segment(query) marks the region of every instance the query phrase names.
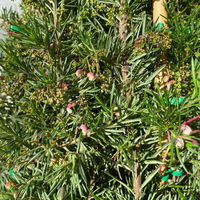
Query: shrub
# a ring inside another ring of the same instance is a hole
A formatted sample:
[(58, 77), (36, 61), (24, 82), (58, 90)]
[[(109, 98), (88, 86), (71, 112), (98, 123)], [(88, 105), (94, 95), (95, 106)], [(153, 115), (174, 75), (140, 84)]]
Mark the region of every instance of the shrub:
[[(1, 44), (1, 104), (0, 128), (1, 188), (0, 196), (4, 199), (97, 199), (150, 199), (197, 199), (199, 194), (199, 165), (198, 130), (200, 126), (198, 122), (200, 86), (198, 76), (199, 66), (198, 15), (199, 5), (192, 9), (193, 5), (184, 1), (175, 6), (172, 0), (168, 5), (168, 12), (175, 13), (177, 8), (181, 13), (170, 15), (168, 23), (172, 33), (168, 33), (163, 29), (157, 32), (152, 25), (149, 1), (127, 1), (124, 7), (117, 1), (103, 1), (83, 0), (79, 1), (22, 1), (23, 13), (19, 16), (7, 11), (2, 16), (5, 23), (18, 27)], [(166, 80), (164, 89), (160, 90), (158, 86), (153, 84), (153, 80), (162, 69), (169, 67), (170, 80)], [(159, 63), (162, 53), (169, 51), (168, 63), (155, 69), (155, 63)], [(128, 23), (123, 27), (126, 38), (124, 42), (119, 36), (120, 24), (125, 14)], [(129, 68), (124, 79), (122, 70), (124, 66)], [(186, 23), (177, 22), (184, 18)], [(182, 9), (183, 4), (187, 9)]]

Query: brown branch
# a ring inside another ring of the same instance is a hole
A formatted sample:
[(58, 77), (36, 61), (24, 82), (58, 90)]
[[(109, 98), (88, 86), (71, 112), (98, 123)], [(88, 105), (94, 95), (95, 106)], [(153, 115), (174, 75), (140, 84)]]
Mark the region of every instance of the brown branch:
[(142, 177), (141, 174), (141, 168), (140, 164), (138, 160), (140, 155), (138, 151), (139, 151), (140, 145), (138, 145), (140, 144), (136, 145), (136, 149), (133, 151), (134, 157), (135, 163), (134, 161), (133, 170), (133, 188), (135, 196), (134, 200), (139, 200), (141, 196), (142, 191), (141, 187), (142, 183), (141, 178)]
[[(127, 35), (127, 14), (125, 14), (124, 12), (125, 6), (124, 8), (125, 0), (121, 0), (120, 5), (120, 12), (122, 12), (123, 14), (122, 13), (119, 25), (119, 38), (123, 44), (124, 43), (125, 43)], [(124, 83), (126, 82), (128, 74), (129, 68), (126, 64), (126, 60), (125, 63), (124, 62), (121, 68), (122, 79)]]
[[(119, 29), (119, 36), (120, 40), (124, 43), (127, 36), (127, 15), (123, 13), (120, 20)], [(124, 0), (121, 0), (121, 3), (120, 8), (121, 12), (124, 12)]]
[(58, 3), (54, 2), (53, 7), (53, 13), (54, 27), (56, 30), (58, 22), (57, 13), (57, 4)]
[(133, 184), (134, 186), (135, 200), (138, 200), (140, 198), (141, 194), (141, 172), (139, 163), (135, 163), (134, 168), (134, 180)]

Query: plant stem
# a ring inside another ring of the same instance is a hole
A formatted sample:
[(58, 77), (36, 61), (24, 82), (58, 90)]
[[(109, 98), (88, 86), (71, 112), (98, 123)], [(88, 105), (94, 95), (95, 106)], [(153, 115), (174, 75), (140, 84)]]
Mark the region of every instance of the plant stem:
[[(121, 0), (120, 5), (120, 10), (122, 13), (119, 25), (119, 38), (123, 44), (124, 42), (125, 44), (125, 42), (127, 35), (127, 14), (124, 13), (125, 7), (124, 9), (125, 0)], [(129, 69), (128, 67), (124, 62), (121, 68), (122, 79), (124, 83), (126, 82), (128, 74)]]
[(192, 118), (187, 121), (183, 122), (182, 125), (185, 125), (199, 118), (200, 118), (200, 115), (198, 115)]

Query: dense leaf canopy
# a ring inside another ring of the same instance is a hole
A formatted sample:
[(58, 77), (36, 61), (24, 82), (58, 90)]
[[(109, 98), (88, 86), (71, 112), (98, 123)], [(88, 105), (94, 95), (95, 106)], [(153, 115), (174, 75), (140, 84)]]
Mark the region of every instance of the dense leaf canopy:
[[(168, 13), (168, 28), (158, 29), (152, 22), (152, 5), (150, 0), (129, 0), (123, 1), (111, 0), (25, 0), (21, 3), (22, 13), (19, 15), (11, 11), (6, 11), (2, 14), (3, 26), (8, 29), (9, 34), (6, 40), (0, 41), (0, 149), (0, 182), (0, 199), (40, 200), (78, 200), (82, 199), (93, 200), (127, 200), (131, 199), (152, 200), (177, 199), (197, 200), (200, 195), (200, 158), (199, 145), (200, 139), (198, 131), (200, 127), (199, 119), (200, 107), (200, 40), (199, 36), (200, 24), (200, 4), (194, 0), (171, 0), (165, 5)], [(154, 79), (163, 69), (167, 69), (167, 75), (162, 76), (156, 85)], [(123, 73), (124, 66), (127, 70), (125, 79)], [(163, 53), (165, 58), (163, 63)]]

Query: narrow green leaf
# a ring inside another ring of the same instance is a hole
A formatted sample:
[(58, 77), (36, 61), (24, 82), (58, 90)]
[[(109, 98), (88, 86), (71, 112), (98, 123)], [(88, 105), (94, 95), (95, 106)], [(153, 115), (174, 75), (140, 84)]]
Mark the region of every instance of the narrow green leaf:
[(151, 180), (152, 182), (152, 180), (158, 172), (159, 170), (159, 168), (158, 168), (152, 172), (145, 180), (142, 184), (141, 187), (141, 189), (145, 187)]

